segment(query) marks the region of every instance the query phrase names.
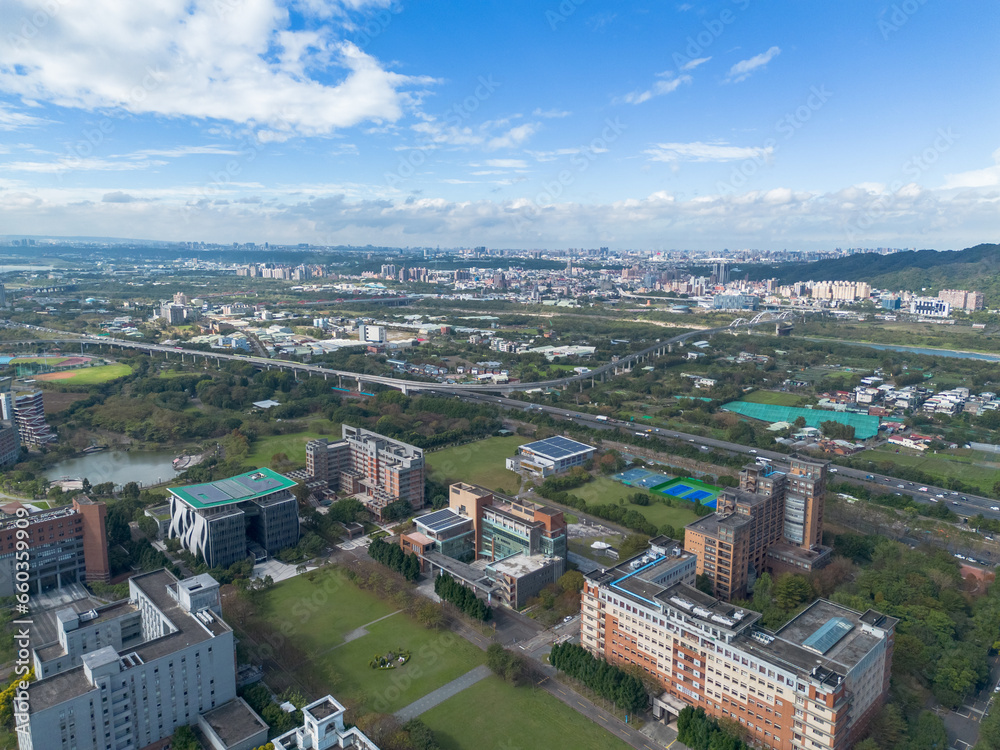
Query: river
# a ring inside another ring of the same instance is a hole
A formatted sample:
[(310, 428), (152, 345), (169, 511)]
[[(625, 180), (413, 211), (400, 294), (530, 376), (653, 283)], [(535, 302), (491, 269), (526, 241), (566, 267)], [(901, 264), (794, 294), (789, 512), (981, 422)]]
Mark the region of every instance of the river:
[(793, 338), (801, 338), (813, 341), (861, 346), (881, 350), (886, 350), (925, 355), (1000, 362), (1000, 355), (984, 353), (898, 345), (879, 344), (847, 340), (839, 340), (816, 337), (797, 336)]
[(61, 461), (48, 469), (44, 476), (51, 481), (64, 478), (77, 479), (87, 478), (92, 485), (110, 481), (118, 485), (134, 481), (146, 486), (173, 479), (177, 475), (171, 463), (176, 456), (176, 452), (156, 451), (133, 451), (125, 452), (103, 451)]

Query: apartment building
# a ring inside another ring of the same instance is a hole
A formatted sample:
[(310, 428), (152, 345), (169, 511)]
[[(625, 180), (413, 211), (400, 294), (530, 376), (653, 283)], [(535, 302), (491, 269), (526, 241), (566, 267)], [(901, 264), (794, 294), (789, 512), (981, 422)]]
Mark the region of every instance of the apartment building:
[(28, 687), (27, 713), (16, 716), (19, 750), (137, 750), (168, 739), (182, 725), (197, 725), (213, 750), (256, 747), (267, 742), (267, 725), (236, 693), (235, 657), (233, 632), (220, 617), (219, 584), (207, 574), (179, 581), (165, 569), (132, 577), (128, 599), (94, 610), (79, 612), (72, 606), (56, 613), (57, 640), (35, 648), (33, 656), (41, 678)]
[(227, 567), (252, 555), (261, 560), (297, 543), (299, 538), (299, 522), (296, 499), (289, 491), (297, 482), (266, 468), (261, 468), (232, 478), (196, 485), (171, 488), (169, 537), (180, 539), (182, 546), (194, 555), (201, 555), (210, 567)]
[(952, 309), (960, 309), (968, 311), (976, 311), (984, 309), (985, 305), (984, 293), (976, 291), (956, 290), (950, 290), (941, 290), (938, 294), (938, 299), (948, 303)]
[(36, 593), (62, 587), (71, 583), (91, 581), (109, 582), (110, 578), (105, 519), (106, 507), (104, 503), (93, 501), (85, 495), (78, 495), (70, 505), (47, 510), (33, 511), (16, 502), (0, 507), (0, 596), (12, 596), (15, 592), (18, 532), (27, 532), (27, 583), (31, 592)]
[(327, 488), (347, 494), (358, 495), (368, 510), (381, 520), (381, 513), (387, 505), (401, 499), (408, 501), (414, 509), (422, 509), (425, 503), (425, 467), (423, 450), (414, 446), (361, 428), (342, 425), (342, 440), (332, 443), (325, 439), (312, 440), (306, 445), (307, 469), (310, 480), (322, 480)]
[(692, 522), (685, 529), (684, 548), (697, 557), (697, 573), (712, 579), (714, 594), (726, 600), (745, 597), (750, 593), (759, 574), (766, 571), (777, 573), (788, 571), (809, 572), (828, 564), (832, 551), (822, 545), (823, 503), (828, 462), (801, 459), (793, 456), (787, 465), (764, 460), (745, 466), (741, 472), (739, 489), (724, 490), (717, 500), (716, 512)]
[(710, 716), (739, 723), (751, 735), (756, 745), (775, 750), (845, 750), (860, 738), (887, 696), (896, 619), (870, 609), (863, 613), (820, 599), (774, 633), (759, 625), (761, 614), (738, 608), (691, 586), (695, 568), (689, 553), (659, 546), (610, 570), (586, 573), (581, 612), (581, 643), (590, 653), (618, 665), (636, 665), (658, 680), (666, 692), (654, 701), (654, 715), (675, 715), (687, 705), (703, 708)]

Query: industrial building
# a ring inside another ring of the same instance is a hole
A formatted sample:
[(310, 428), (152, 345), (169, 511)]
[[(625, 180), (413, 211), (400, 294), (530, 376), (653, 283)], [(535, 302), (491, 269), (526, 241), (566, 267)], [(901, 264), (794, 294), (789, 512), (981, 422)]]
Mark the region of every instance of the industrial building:
[(55, 613), (56, 640), (36, 646), (32, 654), (40, 679), (28, 686), (27, 713), (16, 715), (19, 750), (137, 750), (170, 738), (180, 726), (192, 726), (212, 750), (249, 750), (267, 742), (267, 725), (236, 693), (235, 647), (232, 629), (222, 620), (218, 583), (211, 576), (202, 575), (179, 581), (166, 570), (137, 575), (129, 580), (129, 598), (97, 609), (80, 611), (73, 605)]
[(772, 632), (759, 625), (761, 614), (734, 606), (692, 587), (695, 565), (691, 554), (659, 537), (649, 551), (608, 570), (599, 569), (585, 575), (581, 615), (581, 643), (591, 654), (621, 666), (635, 665), (656, 679), (666, 692), (654, 700), (654, 717), (674, 717), (687, 705), (698, 707), (714, 718), (738, 723), (751, 737), (754, 745), (775, 750), (840, 750), (859, 740), (887, 697), (896, 620), (869, 608), (864, 614), (822, 599), (813, 603), (783, 627)]
[(554, 436), (523, 445), (518, 447), (516, 456), (506, 459), (506, 469), (513, 471), (530, 473), (543, 478), (566, 471), (575, 466), (581, 465), (596, 455), (596, 448), (562, 436)]
[(34, 510), (15, 502), (0, 507), (0, 596), (12, 596), (15, 592), (18, 532), (27, 534), (27, 583), (30, 591), (34, 593), (60, 588), (71, 583), (84, 582), (110, 582), (110, 574), (105, 521), (106, 509), (105, 503), (92, 501), (86, 495), (77, 495), (71, 505), (44, 510)]
[(787, 465), (762, 460), (744, 467), (740, 474), (739, 489), (726, 490), (718, 496), (715, 514), (700, 518), (685, 527), (684, 548), (697, 557), (697, 573), (712, 579), (714, 595), (726, 600), (744, 598), (751, 592), (757, 576), (766, 570), (776, 573), (791, 571), (808, 573), (829, 563), (832, 550), (822, 545), (823, 500), (825, 493), (828, 462), (809, 460), (792, 457)]
[(406, 500), (415, 511), (423, 508), (425, 503), (425, 467), (423, 450), (409, 444), (360, 428), (344, 424), (342, 428), (342, 440), (332, 443), (325, 439), (312, 440), (306, 446), (307, 470), (310, 482), (320, 481), (326, 489), (357, 496), (374, 515), (381, 520), (384, 508), (395, 501)]
[(227, 567), (252, 555), (261, 560), (297, 543), (299, 538), (299, 522), (296, 499), (289, 490), (297, 483), (265, 467), (233, 477), (203, 484), (171, 488), (169, 537), (180, 539), (182, 546), (194, 555), (200, 555), (210, 567)]

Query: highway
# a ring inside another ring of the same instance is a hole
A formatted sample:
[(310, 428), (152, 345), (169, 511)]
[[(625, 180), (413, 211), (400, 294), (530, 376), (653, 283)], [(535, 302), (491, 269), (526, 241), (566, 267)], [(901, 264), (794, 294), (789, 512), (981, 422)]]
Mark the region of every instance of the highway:
[[(449, 394), (459, 397), (496, 403), (506, 409), (535, 409), (597, 429), (626, 429), (668, 439), (685, 440), (700, 446), (779, 461), (787, 460), (787, 454), (748, 447), (726, 441), (658, 428), (650, 428), (613, 419), (599, 420), (593, 415), (547, 405), (530, 404), (494, 394), (541, 388), (562, 387), (579, 381), (620, 374), (636, 364), (692, 337), (702, 338), (731, 329), (730, 327), (690, 331), (656, 343), (645, 349), (584, 373), (546, 381), (508, 384), (442, 384), (351, 372), (302, 363), (218, 352), (204, 352), (156, 344), (73, 334), (53, 329), (8, 323), (7, 327), (18, 327), (69, 337), (64, 339), (34, 339), (24, 342), (2, 342), (9, 345), (16, 343), (75, 343), (129, 348), (141, 351), (246, 362), (265, 369), (287, 369), (296, 373), (351, 379), (363, 383), (374, 383), (408, 392), (419, 391)], [(940, 487), (921, 485), (892, 477), (844, 467), (831, 467), (831, 481), (838, 478), (909, 496), (922, 503), (946, 502), (960, 516), (970, 517), (981, 513), (985, 518), (1000, 519), (1000, 500), (955, 492)], [(749, 326), (770, 322), (762, 320)]]
[[(603, 430), (619, 429), (665, 439), (682, 440), (709, 449), (713, 448), (736, 454), (746, 455), (748, 459), (766, 458), (778, 462), (788, 462), (788, 454), (749, 447), (727, 441), (680, 432), (671, 429), (650, 427), (636, 423), (612, 419), (600, 420), (594, 415), (553, 406), (528, 403), (488, 394), (463, 393), (459, 397), (464, 399), (490, 402), (507, 409), (520, 411), (533, 410), (547, 413), (592, 428)], [(924, 504), (945, 503), (959, 516), (971, 517), (981, 513), (985, 518), (1000, 519), (1000, 500), (957, 492), (939, 487), (911, 482), (893, 477), (831, 464), (829, 481), (844, 480), (867, 486), (870, 490), (907, 495)], [(658, 446), (651, 441), (650, 449), (660, 449), (669, 456), (669, 445)]]

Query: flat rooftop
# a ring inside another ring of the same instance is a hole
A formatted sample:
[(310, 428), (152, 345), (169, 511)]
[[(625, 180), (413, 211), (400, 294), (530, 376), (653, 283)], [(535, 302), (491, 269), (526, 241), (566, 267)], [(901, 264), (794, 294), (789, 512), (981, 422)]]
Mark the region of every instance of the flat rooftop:
[(553, 461), (559, 461), (567, 458), (596, 450), (594, 447), (562, 436), (554, 436), (522, 445), (519, 449), (519, 453), (531, 453)]
[(438, 534), (451, 528), (470, 523), (470, 519), (459, 514), (448, 508), (446, 508), (425, 515), (414, 518), (414, 522), (419, 526), (427, 529), (433, 533)]
[(516, 578), (535, 572), (555, 563), (558, 558), (550, 557), (543, 555), (526, 555), (518, 553), (488, 566), (487, 570), (509, 575)]
[(747, 635), (741, 635), (734, 644), (747, 651), (760, 653), (781, 666), (800, 673), (811, 673), (814, 668), (820, 667), (825, 675), (829, 674), (845, 676), (882, 640), (878, 635), (870, 631), (870, 627), (887, 630), (897, 624), (899, 620), (871, 610), (861, 613), (820, 598), (772, 635), (773, 639), (768, 642), (762, 642)]
[(263, 731), (267, 731), (268, 726), (242, 698), (236, 698), (220, 706), (205, 713), (203, 717), (215, 733), (228, 747), (232, 747), (243, 741), (248, 740)]
[[(174, 632), (140, 644), (123, 649), (122, 654), (135, 653), (146, 663), (169, 655), (189, 646), (206, 641), (230, 631), (230, 627), (213, 615), (206, 623), (184, 610), (170, 594), (167, 589), (176, 585), (177, 579), (165, 569), (135, 576), (131, 579), (172, 624), (176, 628)], [(31, 700), (30, 713), (38, 712), (93, 689), (83, 673), (83, 667), (77, 667), (33, 683), (29, 689)]]
[(249, 472), (229, 478), (201, 484), (167, 489), (175, 496), (196, 509), (212, 508), (256, 499), (283, 490), (287, 490), (295, 486), (297, 482), (267, 468), (260, 468)]

